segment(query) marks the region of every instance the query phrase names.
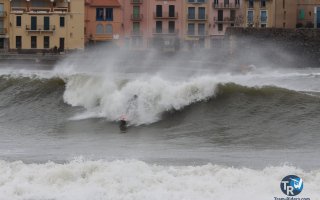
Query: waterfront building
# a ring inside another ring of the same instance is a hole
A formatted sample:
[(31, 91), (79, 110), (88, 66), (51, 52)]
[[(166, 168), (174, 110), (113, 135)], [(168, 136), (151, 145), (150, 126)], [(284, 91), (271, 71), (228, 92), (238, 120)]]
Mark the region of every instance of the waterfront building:
[(10, 27), (9, 33), (10, 43), (9, 47), (11, 51), (26, 52), (44, 52), (52, 50), (61, 52), (67, 50), (84, 49), (84, 1), (82, 0), (11, 0), (10, 3), (9, 15)]
[(184, 3), (185, 19), (185, 33), (184, 31), (185, 37), (184, 37), (186, 45), (189, 49), (196, 48), (209, 48), (210, 46), (209, 29), (209, 15), (210, 1), (208, 0), (186, 0), (185, 5)]
[(320, 28), (320, 0), (297, 0), (297, 16), (296, 20), (297, 24), (297, 28)]
[(149, 35), (148, 28), (148, 14), (149, 10), (148, 5), (148, 0), (122, 0), (121, 2), (122, 8), (123, 20), (124, 36), (123, 34), (124, 40), (124, 46), (128, 48), (143, 49), (147, 48), (148, 44), (148, 38), (150, 34)]
[[(243, 17), (241, 7), (241, 1), (239, 0), (212, 0), (211, 3), (212, 4), (211, 8), (212, 8), (209, 16), (210, 20), (210, 21), (209, 28), (211, 25), (210, 39), (211, 37), (211, 46), (219, 45), (219, 40), (223, 38), (224, 34), (228, 26), (229, 27), (241, 26), (243, 22)], [(212, 19), (214, 20), (212, 22), (211, 19)]]
[(297, 4), (296, 0), (275, 0), (274, 3), (272, 10), (272, 14), (274, 15), (274, 20), (271, 27), (282, 28), (296, 28), (297, 5)]
[(252, 27), (259, 28), (274, 27), (274, 8), (275, 3), (273, 3), (277, 0), (243, 0), (243, 12), (245, 16), (244, 18), (243, 25), (245, 27)]
[(9, 47), (9, 31), (8, 33), (9, 22), (8, 11), (10, 10), (10, 6), (9, 1), (5, 0), (0, 0), (0, 52), (2, 52), (3, 53), (8, 51)]
[(148, 24), (150, 36), (151, 36), (150, 45), (157, 48), (165, 49), (176, 49), (180, 48), (180, 38), (182, 38), (183, 33), (181, 32), (183, 28), (182, 27), (183, 20), (182, 7), (183, 2), (180, 0), (172, 0), (168, 1), (158, 0), (149, 0), (149, 10), (153, 11), (148, 14), (150, 20), (149, 20)]
[(182, 31), (183, 18), (182, 11), (182, 6), (183, 2), (180, 0), (169, 0), (171, 1), (163, 0), (122, 0), (124, 21), (124, 34), (125, 42), (126, 46), (134, 48), (142, 48), (151, 47), (163, 49), (177, 49), (180, 45), (179, 38), (181, 38), (183, 34)]
[(122, 15), (123, 11), (121, 9), (121, 5), (118, 0), (85, 0), (85, 41), (87, 45), (100, 43), (104, 43), (117, 46), (121, 46), (121, 38), (123, 34), (123, 20)]

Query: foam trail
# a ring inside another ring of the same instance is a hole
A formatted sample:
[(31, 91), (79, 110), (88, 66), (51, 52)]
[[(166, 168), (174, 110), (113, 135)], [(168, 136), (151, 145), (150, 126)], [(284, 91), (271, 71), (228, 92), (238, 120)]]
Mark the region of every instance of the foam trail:
[(282, 193), (279, 186), (282, 178), (289, 174), (296, 174), (304, 180), (305, 187), (299, 197), (307, 197), (313, 200), (320, 200), (319, 193), (320, 170), (314, 171), (306, 172), (291, 166), (269, 167), (262, 170), (256, 170), (245, 168), (238, 168), (226, 167), (209, 164), (201, 166), (161, 166), (148, 164), (144, 162), (135, 160), (127, 160), (107, 162), (108, 161), (86, 161), (79, 159), (65, 164), (58, 164), (51, 162), (43, 164), (25, 164), (19, 161), (13, 162), (0, 161), (0, 199), (20, 200), (25, 199), (41, 200), (45, 199), (66, 200), (96, 200), (100, 199), (113, 200), (129, 200), (133, 199), (146, 200), (154, 199), (189, 200), (201, 200), (212, 199), (231, 200), (236, 199), (241, 200), (252, 199), (269, 200), (275, 197), (286, 197)]

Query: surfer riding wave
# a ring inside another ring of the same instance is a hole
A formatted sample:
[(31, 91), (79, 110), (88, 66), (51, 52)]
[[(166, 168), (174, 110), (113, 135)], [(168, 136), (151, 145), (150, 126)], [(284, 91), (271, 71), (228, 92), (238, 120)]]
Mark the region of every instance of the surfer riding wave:
[(121, 132), (126, 132), (128, 125), (128, 117), (127, 117), (132, 111), (136, 109), (138, 105), (137, 104), (138, 95), (135, 94), (128, 102), (128, 106), (126, 110), (126, 113), (122, 115), (121, 116), (119, 121), (120, 121), (119, 127)]

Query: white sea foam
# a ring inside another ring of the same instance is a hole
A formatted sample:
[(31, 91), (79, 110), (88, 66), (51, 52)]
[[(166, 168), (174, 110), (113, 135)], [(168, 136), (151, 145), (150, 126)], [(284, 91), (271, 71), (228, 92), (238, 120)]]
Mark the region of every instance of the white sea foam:
[(267, 200), (274, 199), (274, 197), (285, 197), (280, 188), (280, 182), (282, 178), (290, 174), (295, 174), (301, 177), (304, 182), (304, 188), (302, 192), (298, 197), (306, 197), (316, 200), (320, 199), (319, 193), (320, 189), (320, 170), (308, 172), (290, 166), (272, 167), (268, 167), (262, 170), (256, 170), (245, 168), (238, 168), (226, 167), (209, 164), (201, 166), (161, 166), (148, 164), (141, 161), (131, 160), (113, 161), (109, 162), (105, 161), (86, 161), (79, 159), (65, 164), (58, 164), (51, 162), (43, 164), (25, 164), (19, 161), (15, 162), (0, 161), (0, 199), (5, 200), (23, 200), (27, 199), (38, 200), (52, 199), (57, 200), (96, 200), (100, 199), (109, 200), (131, 200), (135, 199), (144, 200), (161, 200), (165, 199), (176, 200), (205, 200), (210, 199), (231, 200), (235, 199), (242, 200), (252, 199)]

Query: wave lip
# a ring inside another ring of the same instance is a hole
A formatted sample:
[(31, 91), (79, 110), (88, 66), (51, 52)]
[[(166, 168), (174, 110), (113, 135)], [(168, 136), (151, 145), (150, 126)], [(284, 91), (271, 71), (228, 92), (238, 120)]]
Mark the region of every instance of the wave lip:
[(238, 168), (226, 167), (209, 164), (201, 166), (166, 166), (152, 165), (141, 161), (133, 160), (121, 160), (108, 162), (103, 160), (95, 161), (85, 161), (82, 159), (77, 159), (65, 164), (58, 164), (51, 162), (43, 164), (25, 164), (20, 161), (12, 162), (0, 161), (0, 168), (2, 172), (0, 178), (0, 199), (51, 199), (60, 200), (77, 199), (81, 200), (110, 199), (169, 199), (176, 200), (185, 199), (190, 200), (199, 199), (215, 199), (230, 200), (235, 198), (242, 200), (251, 198), (265, 200), (276, 197), (284, 197), (279, 187), (281, 179), (289, 174), (298, 174), (304, 181), (306, 186), (300, 196), (308, 197), (315, 200), (319, 200), (319, 185), (320, 170), (308, 172), (289, 166), (270, 167), (260, 170), (256, 170), (245, 168)]

